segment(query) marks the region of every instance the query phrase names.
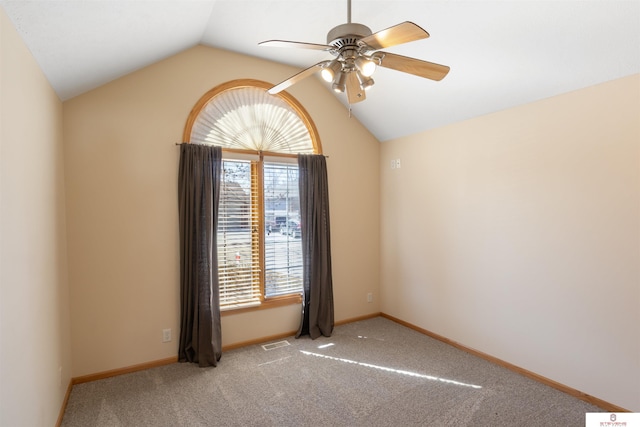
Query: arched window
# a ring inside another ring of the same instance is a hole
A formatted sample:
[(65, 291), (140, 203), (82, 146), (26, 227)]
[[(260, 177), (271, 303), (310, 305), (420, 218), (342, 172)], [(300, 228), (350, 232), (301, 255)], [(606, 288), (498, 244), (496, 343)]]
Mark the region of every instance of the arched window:
[(187, 120), (183, 136), (184, 141), (201, 144), (212, 144), (222, 147), (224, 151), (230, 152), (237, 151), (241, 152), (274, 154), (276, 155), (321, 154), (321, 147), (316, 128), (308, 114), (299, 102), (285, 91), (273, 96), (267, 93), (272, 84), (256, 80), (243, 79), (233, 81), (217, 86), (202, 96), (193, 108)]
[(202, 96), (193, 108), (187, 120), (183, 137), (186, 142), (220, 146), (223, 150), (223, 169), (217, 233), (220, 293), (220, 306), (222, 310), (264, 307), (301, 301), (302, 281), (302, 254), (299, 209), (297, 154), (321, 154), (321, 148), (316, 129), (310, 117), (297, 100), (285, 92), (273, 95), (266, 93), (272, 84), (256, 80), (236, 80), (217, 86)]

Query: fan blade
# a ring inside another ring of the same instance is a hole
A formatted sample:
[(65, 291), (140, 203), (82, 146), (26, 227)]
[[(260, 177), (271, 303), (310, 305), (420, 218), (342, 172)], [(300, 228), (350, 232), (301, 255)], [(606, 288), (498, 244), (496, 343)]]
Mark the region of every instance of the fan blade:
[(443, 79), (448, 73), (451, 67), (412, 58), (385, 52), (379, 52), (375, 54), (380, 55), (382, 58), (380, 66), (411, 74), (429, 79), (438, 81)]
[(347, 73), (346, 89), (347, 97), (349, 104), (354, 104), (365, 100), (366, 98), (365, 91), (361, 88), (355, 71)]
[(429, 33), (413, 22), (407, 21), (380, 31), (359, 40), (368, 45), (372, 50), (376, 50), (393, 46), (429, 37)]
[(313, 50), (329, 51), (334, 48), (329, 45), (301, 42), (281, 40), (269, 40), (258, 43), (260, 46), (279, 47), (312, 49)]
[(310, 68), (305, 69), (273, 87), (267, 91), (270, 94), (276, 94), (284, 90), (314, 73), (328, 61), (323, 61), (308, 67)]

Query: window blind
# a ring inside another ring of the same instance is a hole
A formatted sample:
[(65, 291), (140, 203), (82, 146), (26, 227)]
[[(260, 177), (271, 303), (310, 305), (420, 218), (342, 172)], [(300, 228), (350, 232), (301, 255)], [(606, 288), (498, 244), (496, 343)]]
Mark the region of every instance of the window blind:
[(309, 131), (292, 106), (278, 96), (270, 95), (264, 88), (250, 87), (238, 87), (218, 94), (203, 107), (193, 125), (190, 141), (194, 143), (215, 144), (222, 147), (244, 150), (292, 153), (312, 153), (314, 149)]
[(263, 183), (264, 193), (264, 214), (266, 229), (264, 245), (265, 261), (265, 297), (270, 298), (302, 292), (302, 253), (300, 219), (300, 208), (298, 182), (298, 164), (275, 163), (265, 162)]
[(221, 189), (217, 235), (218, 241), (218, 249), (220, 304), (221, 309), (230, 308), (238, 308), (261, 303), (260, 282), (260, 251), (258, 234), (260, 229), (259, 220), (258, 186), (256, 169), (257, 164), (245, 161), (236, 161), (224, 160), (222, 167)]

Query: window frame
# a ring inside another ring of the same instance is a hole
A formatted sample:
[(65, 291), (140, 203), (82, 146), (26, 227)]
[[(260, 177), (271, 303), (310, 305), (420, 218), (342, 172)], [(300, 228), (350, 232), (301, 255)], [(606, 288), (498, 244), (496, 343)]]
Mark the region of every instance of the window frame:
[[(256, 163), (256, 170), (259, 189), (258, 188), (259, 229), (263, 231), (265, 226), (264, 205), (264, 169), (265, 157), (269, 158), (266, 162), (279, 160), (289, 163), (299, 155), (295, 153), (287, 153), (226, 148), (222, 148), (223, 158), (230, 160), (250, 160)], [(239, 79), (223, 83), (211, 89), (201, 96), (189, 113), (183, 132), (183, 143), (190, 143), (192, 129), (200, 113), (205, 107), (210, 102), (217, 96), (226, 91), (246, 87), (261, 88), (267, 90), (271, 88), (273, 84), (259, 80), (251, 79)], [(265, 298), (265, 245), (264, 238), (259, 238), (261, 265), (262, 271), (260, 275), (260, 303), (251, 306), (235, 308), (231, 307), (220, 308), (222, 316), (273, 308), (288, 305), (302, 303), (302, 294), (292, 294)], [(322, 148), (317, 128), (305, 108), (291, 95), (284, 90), (275, 95), (287, 103), (296, 113), (309, 132), (314, 154), (322, 154)]]

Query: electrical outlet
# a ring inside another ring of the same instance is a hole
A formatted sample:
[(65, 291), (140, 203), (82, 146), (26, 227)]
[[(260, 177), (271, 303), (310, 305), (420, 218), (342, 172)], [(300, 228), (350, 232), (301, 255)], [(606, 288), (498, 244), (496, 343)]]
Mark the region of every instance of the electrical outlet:
[(396, 169), (397, 169), (401, 168), (401, 163), (400, 159), (396, 159), (395, 165), (396, 163)]
[(390, 163), (391, 169), (395, 169), (396, 167), (396, 163), (395, 159), (392, 159)]
[(172, 338), (171, 337), (171, 329), (163, 329), (162, 332), (162, 341), (163, 343), (170, 342)]
[(367, 296), (367, 301), (368, 303), (372, 303), (373, 301), (373, 295), (372, 293), (368, 293)]

